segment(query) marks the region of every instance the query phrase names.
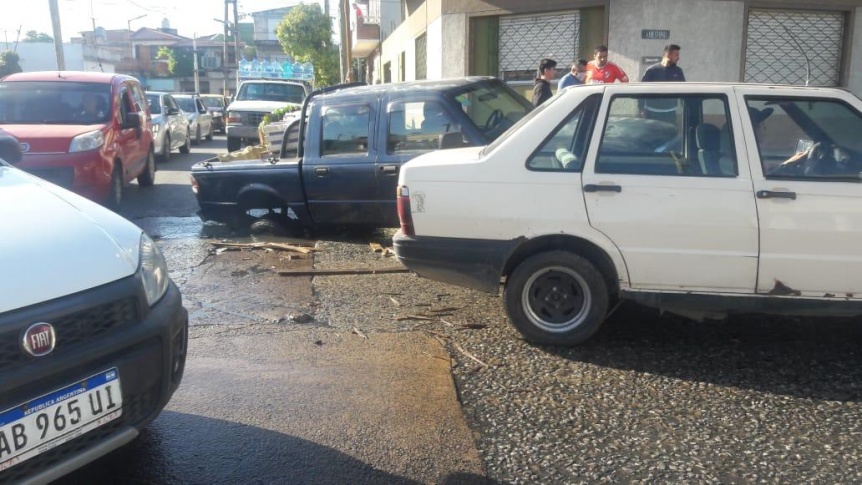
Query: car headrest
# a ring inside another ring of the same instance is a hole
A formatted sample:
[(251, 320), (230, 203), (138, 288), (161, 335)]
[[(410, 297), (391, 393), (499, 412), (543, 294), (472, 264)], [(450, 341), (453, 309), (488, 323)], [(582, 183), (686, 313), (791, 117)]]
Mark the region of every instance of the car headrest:
[(720, 131), (716, 126), (709, 124), (701, 124), (696, 127), (695, 135), (698, 148), (702, 150), (715, 151), (720, 150)]

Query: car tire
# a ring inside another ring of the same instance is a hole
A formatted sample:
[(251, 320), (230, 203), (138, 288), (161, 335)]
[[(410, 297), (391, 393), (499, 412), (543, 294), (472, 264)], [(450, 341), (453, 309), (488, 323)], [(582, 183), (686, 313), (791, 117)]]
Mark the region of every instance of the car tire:
[(250, 233), (253, 235), (270, 235), (280, 237), (294, 236), (301, 233), (301, 229), (297, 223), (291, 221), (284, 217), (275, 217), (265, 216), (254, 221), (250, 226)]
[(240, 150), (242, 143), (240, 138), (227, 137), (227, 151), (232, 152)]
[(182, 145), (179, 149), (180, 153), (185, 154), (189, 154), (191, 149), (190, 144), (190, 138), (187, 134), (186, 139), (184, 145)]
[(202, 140), (201, 133), (201, 129), (199, 124), (196, 129), (195, 136), (193, 143), (196, 145), (200, 145)]
[(208, 141), (212, 141), (213, 137), (214, 131), (213, 125), (211, 123), (208, 133), (205, 138)]
[(506, 310), (511, 321), (516, 328), (527, 340), (538, 344), (560, 346), (571, 346), (584, 342), (598, 330), (605, 319), (609, 302), (609, 291), (603, 275), (589, 260), (568, 251), (550, 251), (533, 255), (519, 264), (507, 279), (504, 298)]
[(122, 203), (124, 190), (124, 182), (122, 172), (122, 164), (120, 161), (116, 161), (113, 168), (110, 183), (109, 195), (105, 205), (112, 210), (117, 211)]
[(155, 180), (155, 174), (156, 170), (154, 153), (150, 149), (148, 152), (146, 164), (143, 171), (141, 173), (137, 178), (139, 186), (144, 187), (149, 187), (153, 185)]
[(159, 162), (166, 163), (170, 161), (171, 149), (171, 140), (170, 133), (165, 133), (163, 145), (162, 153), (159, 158)]

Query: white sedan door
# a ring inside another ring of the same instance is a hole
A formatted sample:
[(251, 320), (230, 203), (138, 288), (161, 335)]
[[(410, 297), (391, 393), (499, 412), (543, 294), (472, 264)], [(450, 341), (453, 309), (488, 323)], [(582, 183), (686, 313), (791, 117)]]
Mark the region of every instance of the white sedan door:
[(783, 95), (761, 88), (739, 88), (739, 102), (748, 108), (750, 115), (744, 122), (749, 134), (747, 142), (754, 178), (754, 184), (761, 229), (761, 250), (757, 293), (847, 300), (862, 299), (862, 181), (862, 103), (848, 94), (810, 90)]
[[(731, 109), (726, 89), (708, 87), (695, 93), (679, 94), (681, 90), (665, 86), (644, 86), (638, 96), (614, 87), (607, 88), (591, 143), (583, 177), (583, 190), (591, 225), (606, 235), (619, 247), (629, 273), (631, 288), (637, 290), (690, 291), (753, 294), (757, 275), (758, 223), (749, 170), (731, 134), (732, 128), (740, 124), (738, 111)], [(657, 115), (643, 107), (654, 104), (666, 107)]]

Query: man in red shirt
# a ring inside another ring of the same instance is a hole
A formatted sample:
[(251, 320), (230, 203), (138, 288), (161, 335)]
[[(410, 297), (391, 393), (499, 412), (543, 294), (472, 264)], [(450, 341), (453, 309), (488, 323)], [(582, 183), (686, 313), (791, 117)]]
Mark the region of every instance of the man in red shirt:
[(621, 68), (607, 60), (608, 56), (608, 50), (606, 46), (602, 45), (595, 48), (594, 55), (594, 60), (588, 63), (586, 70), (586, 75), (585, 84), (592, 84), (613, 83), (616, 81), (623, 83), (629, 82), (629, 78)]

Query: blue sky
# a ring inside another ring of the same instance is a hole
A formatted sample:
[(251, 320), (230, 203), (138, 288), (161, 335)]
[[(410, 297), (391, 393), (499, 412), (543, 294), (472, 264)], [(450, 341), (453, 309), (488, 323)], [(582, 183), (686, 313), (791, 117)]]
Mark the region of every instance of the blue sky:
[[(222, 32), (223, 26), (212, 19), (224, 17), (224, 0), (58, 0), (63, 40), (78, 36), (80, 31), (93, 30), (91, 17), (95, 17), (96, 25), (108, 29), (125, 29), (128, 25), (128, 20), (143, 15), (147, 16), (130, 22), (133, 30), (142, 27), (160, 28), (163, 18), (169, 18), (171, 27), (177, 29), (179, 34), (190, 37), (196, 33), (200, 36)], [(6, 42), (13, 43), (20, 26), (22, 39), (25, 32), (33, 30), (53, 36), (48, 0), (30, 0), (20, 3), (17, 9), (5, 8), (0, 20), (0, 43)], [(304, 3), (324, 4), (321, 0), (239, 0), (239, 14)], [(338, 0), (330, 0), (332, 16), (337, 8)]]

